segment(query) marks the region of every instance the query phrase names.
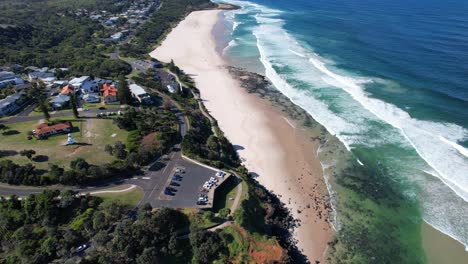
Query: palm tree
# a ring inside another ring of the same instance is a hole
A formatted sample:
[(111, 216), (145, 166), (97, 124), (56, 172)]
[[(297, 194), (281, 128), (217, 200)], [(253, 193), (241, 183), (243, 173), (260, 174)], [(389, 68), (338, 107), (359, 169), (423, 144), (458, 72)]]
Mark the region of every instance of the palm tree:
[(74, 117), (77, 118), (79, 118), (79, 113), (77, 109), (76, 96), (76, 95), (72, 93), (70, 96), (70, 102)]

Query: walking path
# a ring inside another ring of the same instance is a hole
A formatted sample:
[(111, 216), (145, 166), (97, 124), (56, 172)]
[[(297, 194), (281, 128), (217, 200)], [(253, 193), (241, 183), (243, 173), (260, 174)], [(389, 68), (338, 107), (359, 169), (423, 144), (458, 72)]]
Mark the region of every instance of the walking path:
[[(206, 111), (203, 105), (199, 96), (195, 93), (194, 93), (192, 89), (189, 89), (192, 94), (197, 101), (199, 108), (199, 109), (204, 116), (210, 121), (212, 131), (217, 138), (219, 136), (215, 128), (216, 126), (216, 122)], [(169, 70), (167, 70), (168, 73), (175, 77), (175, 78), (179, 85), (179, 87), (183, 87), (183, 85), (181, 81), (179, 79), (177, 75)]]

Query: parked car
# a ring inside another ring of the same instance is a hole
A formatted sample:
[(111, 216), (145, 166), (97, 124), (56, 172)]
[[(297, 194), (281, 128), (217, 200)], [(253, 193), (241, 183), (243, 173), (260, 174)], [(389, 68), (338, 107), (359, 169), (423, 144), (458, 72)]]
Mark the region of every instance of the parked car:
[(177, 176), (173, 176), (172, 179), (172, 180), (177, 181), (182, 181), (182, 178)]
[(180, 184), (174, 181), (171, 181), (170, 184), (172, 186), (180, 186)]
[(80, 253), (87, 249), (89, 246), (88, 244), (83, 244), (79, 246), (75, 251), (75, 253)]

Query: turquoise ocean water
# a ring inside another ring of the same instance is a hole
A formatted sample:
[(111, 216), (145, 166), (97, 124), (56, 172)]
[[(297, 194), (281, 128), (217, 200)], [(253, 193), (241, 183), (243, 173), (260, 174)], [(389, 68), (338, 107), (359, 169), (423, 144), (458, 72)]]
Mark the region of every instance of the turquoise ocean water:
[(233, 63), (264, 74), (270, 79), (276, 88), (305, 110), (332, 133), (351, 151), (362, 166), (377, 166), (385, 170), (385, 176), (392, 181), (405, 184), (400, 193), (407, 199), (415, 201), (424, 220), (468, 247), (468, 2), (461, 0), (438, 1), (430, 0), (420, 1), (316, 0), (265, 0), (245, 1), (227, 0), (243, 8), (225, 14), (227, 47), (222, 51)]

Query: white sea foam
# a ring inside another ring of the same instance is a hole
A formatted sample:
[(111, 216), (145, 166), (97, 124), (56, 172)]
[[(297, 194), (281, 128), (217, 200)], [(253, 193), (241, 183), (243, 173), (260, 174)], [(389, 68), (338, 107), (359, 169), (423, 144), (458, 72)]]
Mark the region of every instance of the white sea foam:
[[(405, 111), (391, 104), (369, 96), (365, 89), (367, 83), (381, 81), (375, 78), (365, 78), (350, 75), (333, 68), (332, 63), (314, 53), (310, 48), (303, 45), (283, 29), (284, 21), (278, 16), (281, 12), (245, 1), (231, 1), (243, 7), (256, 19), (258, 26), (253, 29), (261, 61), (265, 68), (266, 75), (278, 89), (295, 103), (304, 109), (315, 119), (323, 125), (345, 145), (349, 151), (355, 144), (375, 147), (393, 144), (404, 149), (413, 149), (422, 158), (413, 160), (395, 160), (398, 166), (405, 169), (400, 174), (410, 181), (416, 182), (420, 190), (418, 194), (423, 210), (423, 218), (438, 229), (467, 245), (468, 241), (467, 219), (468, 211), (468, 150), (455, 142), (464, 141), (468, 136), (468, 130), (455, 124), (426, 121), (413, 118)], [(278, 73), (277, 65), (288, 65), (284, 73)], [(380, 124), (376, 129), (375, 123)], [(430, 176), (424, 172), (430, 172)]]
[(238, 42), (234, 39), (233, 38), (223, 50), (222, 53), (224, 54), (225, 52), (238, 45)]
[(468, 157), (468, 149), (464, 148), (463, 146), (459, 145), (458, 144), (448, 140), (445, 138), (441, 136), (439, 136), (440, 139), (445, 143), (446, 143), (456, 149), (463, 155), (466, 157)]
[[(430, 196), (424, 204), (425, 218), (430, 219), (431, 224), (467, 244), (468, 235), (457, 227), (466, 225), (467, 220), (460, 218), (455, 211), (466, 212), (466, 203), (461, 199), (451, 196), (446, 186), (464, 200), (468, 200), (468, 160), (466, 160), (466, 149), (453, 142), (460, 141), (467, 137), (467, 130), (454, 124), (425, 121), (414, 119), (405, 111), (393, 105), (377, 99), (369, 97), (364, 88), (365, 84), (376, 81), (372, 78), (365, 78), (347, 75), (339, 73), (328, 66), (325, 60), (318, 55), (304, 48), (282, 28), (284, 21), (275, 15), (278, 13), (267, 13), (259, 7), (254, 16), (259, 26), (252, 31), (256, 38), (261, 61), (265, 67), (266, 75), (278, 89), (295, 103), (303, 108), (343, 142), (348, 150), (355, 144), (364, 144), (368, 146), (385, 144), (389, 142), (404, 146), (411, 146), (432, 169), (434, 175), (440, 179), (439, 184), (432, 182), (430, 187), (423, 179), (422, 175), (417, 181), (424, 189), (424, 194)], [(336, 98), (344, 99), (333, 107), (341, 111), (332, 110), (328, 104), (314, 97), (314, 90), (323, 94), (336, 94)], [(390, 126), (386, 131), (372, 131), (368, 124), (370, 122), (384, 122), (397, 129), (393, 131)], [(291, 69), (286, 77), (278, 73), (272, 65), (285, 64)], [(448, 204), (455, 199), (463, 209), (451, 210)], [(435, 201), (435, 197), (441, 198), (441, 194), (445, 194), (443, 208)], [(309, 84), (308, 90), (292, 83), (298, 81)], [(353, 101), (349, 101), (338, 89), (345, 91)], [(377, 137), (373, 138), (369, 136), (369, 132), (377, 133)], [(438, 193), (432, 193), (428, 190), (434, 190)], [(446, 185), (440, 185), (441, 181)]]

